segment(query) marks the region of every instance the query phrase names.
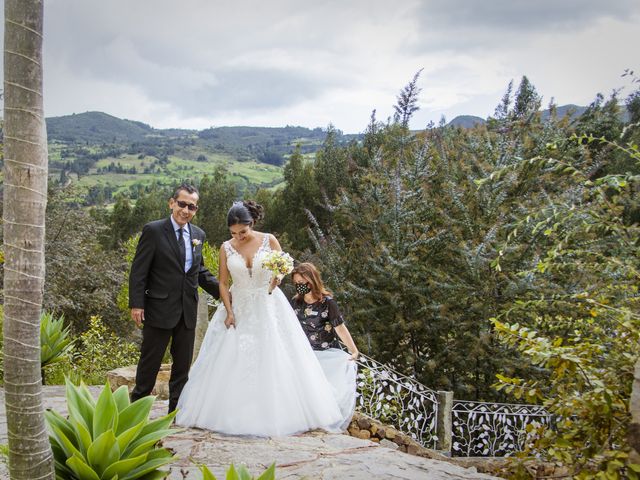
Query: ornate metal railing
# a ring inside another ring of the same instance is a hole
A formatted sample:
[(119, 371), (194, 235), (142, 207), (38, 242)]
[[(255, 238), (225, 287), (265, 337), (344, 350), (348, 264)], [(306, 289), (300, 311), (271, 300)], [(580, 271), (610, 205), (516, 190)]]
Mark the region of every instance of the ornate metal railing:
[(552, 416), (542, 406), (534, 405), (490, 403), (467, 401), (454, 401), (452, 409), (452, 456), (507, 456), (518, 451), (522, 451), (531, 440), (527, 428), (528, 424), (534, 426), (552, 423)]
[(358, 393), (356, 409), (362, 413), (387, 424), (392, 425), (402, 432), (407, 434), (426, 447), (431, 448), (436, 448), (438, 403), (436, 392), (428, 388), (416, 381), (365, 355), (361, 355), (357, 361), (359, 365), (358, 378)]

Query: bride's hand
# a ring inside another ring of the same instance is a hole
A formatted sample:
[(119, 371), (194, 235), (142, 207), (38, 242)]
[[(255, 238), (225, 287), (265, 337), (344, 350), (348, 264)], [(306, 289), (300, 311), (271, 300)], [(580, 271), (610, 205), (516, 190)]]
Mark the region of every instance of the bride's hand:
[(272, 278), (270, 283), (269, 292), (270, 293), (274, 290), (276, 286), (280, 285), (281, 283), (282, 278), (280, 276), (276, 276)]
[(349, 360), (354, 361), (356, 361), (359, 357), (359, 351), (356, 350), (355, 352), (351, 353)]
[(224, 322), (226, 328), (228, 329), (232, 326), (235, 328), (236, 325), (235, 320), (233, 313), (227, 313), (227, 316)]

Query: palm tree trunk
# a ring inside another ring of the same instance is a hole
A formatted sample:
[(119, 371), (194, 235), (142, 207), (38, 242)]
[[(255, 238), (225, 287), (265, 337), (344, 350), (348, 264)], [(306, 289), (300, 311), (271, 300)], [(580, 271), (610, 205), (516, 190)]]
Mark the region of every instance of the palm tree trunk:
[(43, 108), (42, 85), (43, 0), (5, 0), (4, 69), (5, 102), (4, 117), (5, 164), (4, 169), (4, 200), (3, 211), (5, 262), (4, 279), (4, 343), (5, 401), (9, 447), (9, 469), (12, 480), (54, 479), (53, 457), (44, 420), (40, 365), (39, 320), (41, 311), (44, 282), (44, 243), (48, 164), (46, 130)]

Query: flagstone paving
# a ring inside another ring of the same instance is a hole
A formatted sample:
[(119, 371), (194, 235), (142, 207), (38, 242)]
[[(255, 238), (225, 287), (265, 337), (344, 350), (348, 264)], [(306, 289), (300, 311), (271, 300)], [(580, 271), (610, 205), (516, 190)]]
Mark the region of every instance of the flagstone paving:
[[(316, 431), (295, 436), (276, 438), (239, 437), (223, 435), (197, 429), (187, 429), (164, 439), (164, 446), (173, 450), (179, 458), (170, 466), (169, 480), (198, 480), (202, 478), (196, 464), (206, 464), (219, 479), (223, 479), (229, 464), (245, 464), (250, 472), (256, 476), (264, 471), (271, 463), (276, 462), (276, 479), (311, 479), (328, 480), (361, 479), (454, 480), (488, 480), (496, 477), (479, 473), (473, 468), (465, 468), (446, 461), (434, 460), (402, 453), (373, 442), (359, 439), (346, 435), (332, 434)], [(67, 413), (63, 386), (45, 386), (44, 391), (45, 407), (54, 409), (63, 414)], [(0, 414), (0, 443), (7, 444), (5, 411), (2, 407)], [(156, 417), (166, 413), (167, 401), (156, 401), (151, 416)], [(0, 462), (0, 479), (9, 479), (6, 466)], [(4, 392), (0, 388), (0, 400), (4, 405)], [(90, 387), (96, 396), (101, 387)]]

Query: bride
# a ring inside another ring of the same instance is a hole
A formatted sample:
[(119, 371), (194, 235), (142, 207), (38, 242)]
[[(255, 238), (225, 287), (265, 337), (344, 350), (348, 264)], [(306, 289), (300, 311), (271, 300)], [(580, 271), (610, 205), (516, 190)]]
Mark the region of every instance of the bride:
[[(225, 242), (220, 250), (220, 290), (222, 302), (212, 318), (197, 358), (191, 369), (188, 381), (178, 402), (177, 425), (193, 426), (236, 435), (282, 436), (319, 428), (337, 432), (342, 421), (340, 410), (331, 388), (291, 306), (269, 270), (262, 268), (262, 260), (271, 250), (282, 250), (274, 235), (259, 232), (253, 229), (254, 223), (262, 218), (262, 207), (253, 201), (234, 202), (228, 213), (227, 219), (232, 239)], [(228, 288), (230, 275), (234, 284)], [(270, 285), (274, 287), (272, 294), (268, 294)]]

